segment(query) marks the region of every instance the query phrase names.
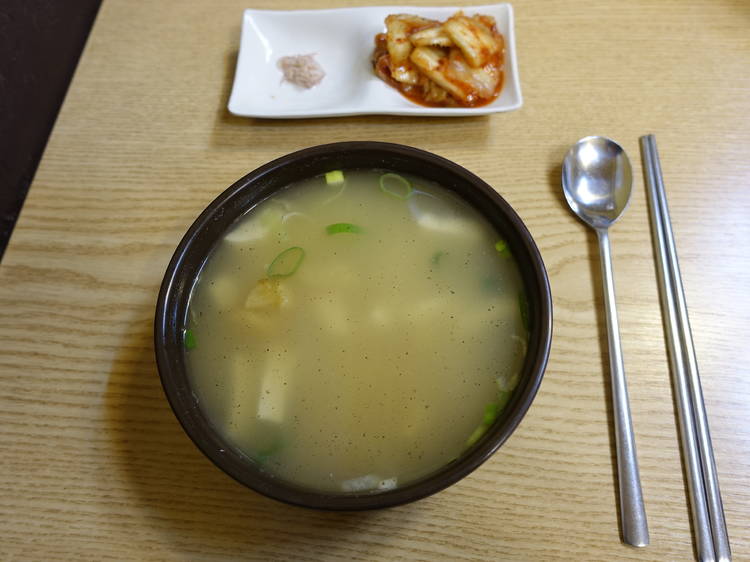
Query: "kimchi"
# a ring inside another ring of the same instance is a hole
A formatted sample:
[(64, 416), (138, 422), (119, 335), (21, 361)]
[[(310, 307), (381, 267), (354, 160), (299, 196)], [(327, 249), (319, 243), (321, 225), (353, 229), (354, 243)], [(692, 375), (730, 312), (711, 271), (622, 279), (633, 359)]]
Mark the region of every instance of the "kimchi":
[(442, 107), (474, 107), (484, 105), (494, 100), (500, 93), (503, 83), (504, 39), (497, 29), (494, 18), (484, 15), (467, 16), (460, 11), (444, 22), (403, 14), (390, 15), (385, 19), (386, 33), (376, 34), (373, 61), (375, 73), (382, 79), (411, 100), (424, 105)]

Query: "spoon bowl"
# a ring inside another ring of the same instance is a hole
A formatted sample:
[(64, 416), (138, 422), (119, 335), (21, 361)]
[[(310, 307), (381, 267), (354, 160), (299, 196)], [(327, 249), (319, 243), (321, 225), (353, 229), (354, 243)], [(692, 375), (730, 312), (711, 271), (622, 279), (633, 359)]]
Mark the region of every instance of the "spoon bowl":
[(630, 198), (632, 182), (632, 169), (627, 155), (620, 145), (610, 139), (599, 136), (590, 136), (582, 139), (572, 146), (564, 159), (562, 171), (562, 183), (565, 196), (569, 206), (584, 222), (596, 229), (607, 228), (615, 222), (627, 207)]

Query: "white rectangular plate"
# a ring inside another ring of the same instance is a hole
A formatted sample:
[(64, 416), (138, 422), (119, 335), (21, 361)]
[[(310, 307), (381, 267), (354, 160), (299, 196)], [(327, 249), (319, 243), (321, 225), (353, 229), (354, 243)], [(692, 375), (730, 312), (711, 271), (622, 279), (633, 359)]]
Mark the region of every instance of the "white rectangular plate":
[[(480, 115), (516, 109), (523, 105), (516, 59), (512, 8), (510, 3), (466, 7), (435, 7), (387, 6), (295, 11), (244, 10), (240, 48), (233, 87), (228, 106), (230, 112), (241, 116), (271, 118), (297, 118), (376, 114), (437, 116), (461, 116)], [(421, 106), (410, 101), (374, 74), (371, 61), (375, 35), (384, 31), (384, 19), (388, 14), (407, 13), (444, 21), (460, 9), (468, 15), (479, 13), (493, 16), (505, 40), (505, 80), (500, 96), (490, 104), (475, 108), (438, 108)], [(276, 62), (281, 56), (313, 53), (327, 75), (320, 84), (309, 90), (284, 81)]]

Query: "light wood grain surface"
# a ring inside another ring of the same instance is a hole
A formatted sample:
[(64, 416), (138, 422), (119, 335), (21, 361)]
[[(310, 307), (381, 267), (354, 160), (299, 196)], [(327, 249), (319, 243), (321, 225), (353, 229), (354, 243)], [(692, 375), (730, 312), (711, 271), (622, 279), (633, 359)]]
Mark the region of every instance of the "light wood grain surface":
[[(278, 122), (236, 118), (227, 113), (243, 8), (316, 8), (365, 4), (359, 1), (332, 5), (319, 0), (187, 1), (107, 0), (102, 7), (0, 269), (0, 558), (8, 560), (345, 560), (688, 560), (694, 557), (662, 326), (637, 137), (657, 134), (713, 437), (734, 559), (750, 561), (750, 379), (748, 333), (750, 322), (750, 4), (744, 1), (527, 1), (515, 3), (519, 64), (525, 104), (519, 111), (482, 118), (359, 117)], [(371, 513), (335, 514), (288, 507), (248, 491), (215, 468), (184, 435), (162, 394), (152, 351), (152, 322), (158, 285), (178, 239), (204, 206), (235, 180), (262, 163), (297, 149), (329, 141), (382, 140), (414, 145), (452, 159), (487, 180), (514, 206), (536, 239), (549, 270), (555, 307), (553, 351), (541, 390), (520, 427), (495, 456), (472, 475), (440, 494), (407, 506)], [(619, 543), (599, 262), (594, 237), (565, 207), (559, 186), (560, 162), (569, 144), (590, 133), (612, 136), (629, 152), (636, 171), (632, 204), (611, 233), (622, 337), (652, 545), (636, 551)]]

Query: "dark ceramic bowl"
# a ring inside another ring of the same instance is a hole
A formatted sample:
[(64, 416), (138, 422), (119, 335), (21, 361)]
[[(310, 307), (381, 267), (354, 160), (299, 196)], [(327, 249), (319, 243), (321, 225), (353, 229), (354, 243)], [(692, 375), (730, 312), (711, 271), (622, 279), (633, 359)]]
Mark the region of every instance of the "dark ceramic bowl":
[[(413, 501), (435, 493), (458, 481), (482, 464), (507, 440), (527, 411), (541, 382), (549, 354), (552, 324), (551, 298), (548, 278), (538, 250), (529, 232), (509, 204), (489, 185), (462, 167), (436, 155), (406, 146), (376, 142), (343, 142), (304, 149), (273, 161), (248, 174), (226, 190), (203, 211), (181, 240), (167, 269), (158, 298), (155, 322), (155, 348), (158, 367), (165, 393), (180, 423), (199, 449), (220, 468), (241, 483), (271, 498), (306, 507), (336, 510), (358, 510), (388, 507)], [(507, 242), (519, 265), (527, 293), (530, 336), (527, 355), (520, 381), (508, 406), (476, 445), (455, 461), (419, 481), (383, 493), (337, 494), (319, 492), (298, 487), (265, 473), (221, 436), (199, 406), (186, 373), (183, 345), (183, 332), (191, 290), (208, 255), (223, 234), (240, 215), (288, 184), (335, 169), (382, 168), (416, 175), (434, 181), (456, 193), (483, 214)]]

